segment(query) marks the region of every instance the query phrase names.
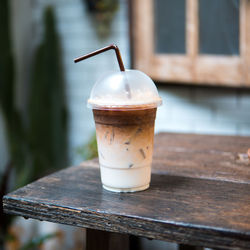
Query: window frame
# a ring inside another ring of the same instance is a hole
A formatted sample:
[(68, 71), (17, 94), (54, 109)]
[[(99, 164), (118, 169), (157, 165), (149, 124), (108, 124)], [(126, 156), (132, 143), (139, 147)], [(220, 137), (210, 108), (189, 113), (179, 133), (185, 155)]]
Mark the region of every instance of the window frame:
[(199, 54), (199, 41), (198, 4), (199, 0), (186, 0), (186, 54), (156, 54), (154, 51), (154, 11), (153, 0), (131, 0), (131, 30), (133, 51), (132, 56), (132, 61), (133, 67), (142, 71), (149, 75), (153, 80), (161, 82), (182, 83), (204, 85), (231, 86), (232, 87), (250, 87), (250, 0), (240, 0), (239, 41), (239, 47), (240, 54), (231, 56), (225, 55), (213, 55)]

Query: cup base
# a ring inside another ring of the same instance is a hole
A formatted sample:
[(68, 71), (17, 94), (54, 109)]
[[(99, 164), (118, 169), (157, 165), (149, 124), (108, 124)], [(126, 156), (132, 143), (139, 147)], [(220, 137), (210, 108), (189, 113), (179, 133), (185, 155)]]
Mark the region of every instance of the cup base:
[(115, 188), (104, 185), (103, 186), (104, 189), (109, 191), (114, 192), (120, 193), (125, 192), (123, 193), (132, 192), (143, 191), (149, 188), (149, 184), (146, 185), (138, 187), (130, 188)]

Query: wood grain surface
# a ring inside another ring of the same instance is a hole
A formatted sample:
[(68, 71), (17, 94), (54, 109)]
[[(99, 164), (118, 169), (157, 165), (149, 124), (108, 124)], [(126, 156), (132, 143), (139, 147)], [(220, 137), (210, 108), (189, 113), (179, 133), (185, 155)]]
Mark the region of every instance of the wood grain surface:
[(96, 230), (92, 229), (88, 229), (86, 233), (86, 250), (130, 250), (130, 240), (128, 234), (112, 233), (105, 231)]
[(146, 191), (134, 193), (113, 193), (102, 189), (96, 160), (85, 162), (79, 166), (71, 167), (41, 179), (5, 196), (4, 201), (4, 208), (5, 212), (25, 217), (88, 228), (128, 234), (184, 244), (231, 249), (250, 249), (250, 200), (249, 165), (245, 160), (244, 154), (249, 147), (250, 138), (244, 137), (231, 137), (169, 134), (158, 134), (155, 141), (155, 153), (153, 163), (153, 170), (151, 187)]
[(234, 136), (201, 135), (190, 134), (161, 133), (155, 136), (155, 140), (153, 162), (153, 173), (165, 173), (173, 175), (191, 177), (228, 181), (246, 183), (250, 183), (250, 166), (248, 156), (248, 148), (250, 148), (250, 137)]

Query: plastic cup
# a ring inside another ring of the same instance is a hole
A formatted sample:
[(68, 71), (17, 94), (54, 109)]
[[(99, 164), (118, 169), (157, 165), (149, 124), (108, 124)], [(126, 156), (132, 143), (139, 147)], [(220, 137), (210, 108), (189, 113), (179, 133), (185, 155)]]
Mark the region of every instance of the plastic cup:
[(146, 190), (150, 185), (154, 135), (154, 126), (157, 108), (161, 103), (161, 99), (153, 82), (148, 76), (141, 72), (136, 70), (127, 70), (122, 72), (109, 73), (97, 81), (92, 90), (88, 103), (88, 107), (92, 108), (95, 122), (100, 169), (103, 188), (110, 191), (119, 192), (131, 192)]

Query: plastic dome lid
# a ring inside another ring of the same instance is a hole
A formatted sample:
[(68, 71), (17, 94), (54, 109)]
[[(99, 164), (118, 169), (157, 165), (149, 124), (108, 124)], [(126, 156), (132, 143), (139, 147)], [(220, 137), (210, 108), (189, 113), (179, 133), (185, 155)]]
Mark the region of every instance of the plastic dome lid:
[(128, 70), (122, 71), (109, 73), (100, 78), (95, 84), (92, 89), (90, 96), (88, 100), (88, 107), (95, 109), (117, 109), (121, 108), (132, 109), (143, 109), (156, 107), (161, 105), (162, 101), (159, 95), (156, 87), (153, 81), (147, 75), (140, 71), (136, 70)]

